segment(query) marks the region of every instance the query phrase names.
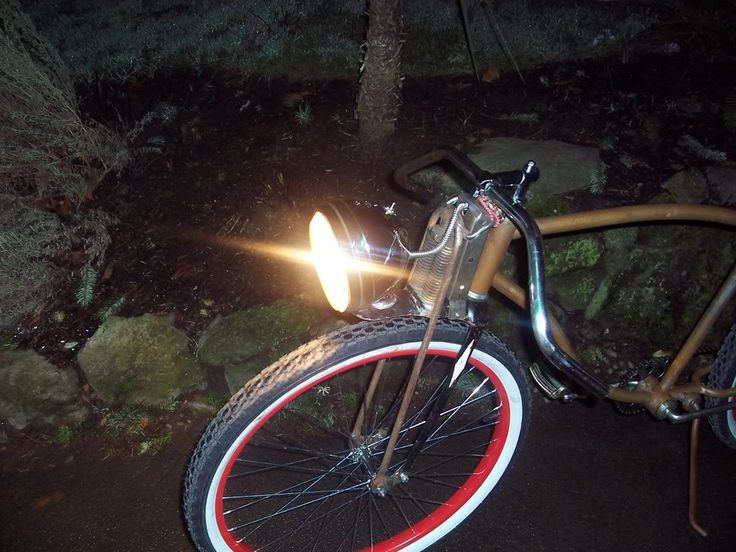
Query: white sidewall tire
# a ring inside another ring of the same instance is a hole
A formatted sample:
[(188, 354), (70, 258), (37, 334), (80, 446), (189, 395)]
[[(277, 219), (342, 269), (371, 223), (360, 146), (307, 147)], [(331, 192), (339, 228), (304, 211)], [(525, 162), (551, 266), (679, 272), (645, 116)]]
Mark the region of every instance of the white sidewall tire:
[[(482, 351), (475, 350), (471, 358), (479, 364), (486, 366), (492, 371), (504, 387), (509, 403), (509, 423), (507, 437), (497, 461), (489, 474), (474, 494), (443, 523), (401, 550), (408, 552), (415, 552), (423, 550), (444, 536), (464, 520), (471, 512), (475, 510), (493, 489), (507, 469), (519, 442), (525, 415), (525, 402), (517, 380), (507, 367), (494, 357)], [(264, 418), (269, 418), (287, 402), (313, 386), (315, 382), (330, 376), (349, 364), (353, 364), (362, 359), (390, 353), (417, 350), (421, 342), (412, 342), (375, 349), (362, 354), (353, 356), (326, 368), (287, 392), (284, 396), (273, 402), (245, 427), (231, 445), (219, 463), (208, 488), (205, 504), (205, 524), (207, 535), (213, 548), (218, 552), (227, 552), (232, 550), (222, 537), (218, 526), (216, 512), (217, 488), (231, 457)], [(454, 343), (432, 341), (430, 347), (434, 350), (457, 353), (461, 345)]]

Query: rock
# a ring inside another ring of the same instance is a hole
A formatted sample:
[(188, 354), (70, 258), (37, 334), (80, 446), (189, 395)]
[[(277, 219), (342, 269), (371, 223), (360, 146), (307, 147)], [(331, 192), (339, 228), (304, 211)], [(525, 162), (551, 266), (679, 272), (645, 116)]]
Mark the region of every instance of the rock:
[(197, 357), (205, 365), (225, 368), (225, 377), (231, 392), (234, 392), (261, 370), (300, 344), (312, 326), (318, 322), (320, 312), (310, 306), (285, 300), (280, 300), (270, 305), (236, 312), (216, 319), (206, 328), (199, 339)]
[(173, 326), (170, 318), (146, 314), (133, 318), (109, 317), (98, 329), (78, 355), (79, 364), (97, 395), (108, 404), (140, 402), (154, 406), (189, 389), (204, 387), (204, 377), (189, 349), (187, 336)]
[(607, 301), (610, 294), (612, 277), (607, 276), (598, 283), (595, 291), (588, 302), (585, 308), (584, 314), (585, 320), (595, 320)]
[[(541, 141), (529, 140), (507, 137), (497, 137), (481, 142), (473, 147), (468, 156), (479, 166), (487, 171), (494, 172), (521, 169), (528, 160), (535, 160), (541, 172), (541, 178), (530, 187), (528, 195), (530, 202), (540, 196), (547, 197), (587, 189), (590, 184), (591, 175), (599, 169), (601, 161), (597, 148), (580, 146), (554, 140)], [(421, 172), (426, 183), (441, 191), (453, 193), (459, 189), (458, 184), (461, 180), (459, 176), (438, 168)]]
[(732, 206), (736, 205), (736, 169), (731, 167), (721, 166), (714, 166), (706, 168), (706, 173), (711, 190), (720, 205)]
[(550, 278), (549, 283), (550, 289), (563, 308), (568, 311), (572, 310), (577, 311), (586, 309), (596, 293), (601, 277), (600, 271), (588, 268), (584, 268)]
[(584, 236), (561, 237), (549, 239), (545, 243), (545, 272), (550, 277), (582, 268), (590, 268), (596, 265), (601, 257), (603, 250), (601, 243), (597, 237), (590, 235)]
[[(633, 340), (654, 342), (661, 346), (679, 346), (699, 317), (732, 265), (736, 251), (732, 231), (689, 225), (664, 225), (642, 226), (637, 242), (629, 248), (612, 253), (606, 250), (606, 268), (610, 285), (599, 292), (606, 295), (603, 307), (595, 318), (598, 323), (616, 330), (616, 335)], [(732, 319), (733, 305), (729, 305), (719, 320), (720, 325)], [(595, 299), (586, 310), (586, 319), (592, 317)]]
[(468, 156), (481, 167), (492, 172), (520, 169), (530, 160), (535, 160), (541, 172), (540, 179), (530, 187), (529, 197), (562, 194), (589, 188), (591, 174), (597, 169), (601, 161), (597, 148), (585, 147), (554, 140), (539, 141), (505, 137), (499, 137), (478, 144)]
[(20, 430), (30, 427), (38, 428), (59, 425), (73, 425), (82, 422), (88, 415), (87, 409), (78, 401), (78, 389), (76, 377), (66, 371), (57, 368), (36, 352), (29, 350), (0, 351), (0, 418), (14, 428)]
[(671, 193), (677, 202), (682, 203), (700, 203), (706, 200), (708, 196), (708, 186), (705, 178), (702, 173), (694, 169), (688, 169), (677, 173), (670, 177), (662, 186), (666, 190)]

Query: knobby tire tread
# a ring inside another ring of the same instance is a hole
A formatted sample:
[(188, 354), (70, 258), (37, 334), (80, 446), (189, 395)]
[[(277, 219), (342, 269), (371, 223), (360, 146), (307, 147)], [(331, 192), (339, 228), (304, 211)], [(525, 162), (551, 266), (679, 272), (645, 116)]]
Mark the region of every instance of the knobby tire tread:
[[(734, 324), (720, 346), (711, 372), (708, 379), (708, 386), (720, 389), (732, 387), (736, 378), (736, 324)], [(736, 448), (736, 437), (732, 434), (727, 422), (727, 416), (731, 415), (730, 411), (709, 416), (709, 422), (714, 433), (723, 443), (732, 448)], [(706, 400), (706, 407), (713, 407), (722, 404), (726, 399), (708, 398)]]
[[(218, 462), (242, 429), (242, 424), (237, 423), (240, 418), (250, 419), (261, 412), (273, 401), (273, 397), (311, 376), (310, 367), (324, 366), (320, 362), (327, 358), (331, 365), (366, 350), (364, 344), (381, 332), (391, 336), (391, 341), (398, 343), (420, 340), (426, 325), (426, 318), (411, 316), (386, 320), (363, 322), (330, 333), (312, 340), (289, 353), (258, 374), (235, 393), (209, 424), (199, 441), (191, 457), (183, 488), (183, 506), (184, 516), (190, 529), (189, 535), (198, 550), (212, 550), (205, 534), (199, 534), (203, 525), (198, 518), (204, 514), (202, 504), (211, 479), (203, 484), (199, 480), (208, 462)], [(521, 369), (518, 359), (508, 346), (493, 334), (485, 333), (477, 348), (490, 352), (514, 373), (519, 385), (523, 401), (524, 420), (515, 455), (523, 445), (528, 428), (532, 403), (530, 382), (525, 370)], [(435, 334), (453, 329), (466, 331), (467, 323), (456, 320), (440, 320)], [(379, 343), (373, 343), (374, 348), (380, 347)], [(226, 435), (228, 431), (234, 432), (232, 436)], [(197, 533), (190, 528), (198, 528)]]

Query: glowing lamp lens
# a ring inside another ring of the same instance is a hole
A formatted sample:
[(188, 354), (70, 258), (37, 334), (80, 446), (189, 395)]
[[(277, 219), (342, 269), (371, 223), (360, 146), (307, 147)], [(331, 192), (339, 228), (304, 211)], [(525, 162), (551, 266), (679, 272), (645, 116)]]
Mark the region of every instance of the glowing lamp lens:
[(332, 308), (339, 312), (345, 312), (350, 304), (350, 290), (348, 276), (348, 260), (340, 249), (337, 238), (330, 223), (322, 213), (317, 211), (310, 222), (309, 231), (314, 264), (323, 290)]

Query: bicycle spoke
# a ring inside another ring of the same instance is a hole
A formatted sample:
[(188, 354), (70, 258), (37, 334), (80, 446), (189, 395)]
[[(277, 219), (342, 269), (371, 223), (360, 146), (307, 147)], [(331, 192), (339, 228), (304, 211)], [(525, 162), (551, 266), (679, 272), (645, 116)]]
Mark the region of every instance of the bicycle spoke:
[(302, 448), (271, 443), (261, 441), (256, 442), (250, 442), (249, 446), (257, 448), (261, 448), (278, 451), (294, 453), (294, 454), (313, 455), (324, 458), (339, 459), (343, 457), (348, 453), (350, 449), (347, 449), (333, 453), (328, 453), (309, 448)]
[(407, 528), (411, 529), (412, 525), (400, 504), (393, 494), (389, 494), (389, 497), (392, 501), (394, 505), (398, 510), (405, 523)]
[[(368, 491), (366, 491), (334, 508), (330, 508), (337, 494), (331, 496), (328, 504), (328, 511), (316, 518), (309, 521), (309, 519), (322, 505), (318, 503), (310, 512), (303, 522), (287, 533), (281, 535), (277, 538), (259, 548), (259, 551), (271, 546), (297, 533), (306, 527), (320, 521), (324, 523), (327, 519), (332, 518), (333, 523), (336, 518), (334, 514), (341, 511), (348, 506), (365, 495)], [(239, 542), (242, 542), (247, 536), (242, 538)], [(254, 529), (248, 536), (256, 531)], [(318, 531), (317, 536), (320, 535)]]
[(345, 432), (340, 432), (324, 426), (319, 419), (314, 416), (293, 410), (286, 409), (286, 411), (298, 417), (318, 429), (328, 434), (341, 439), (349, 439), (350, 437), (349, 433)]
[(397, 499), (406, 500), (410, 500), (419, 506), (418, 507), (424, 511), (422, 507), (418, 505), (421, 503), (430, 504), (436, 506), (440, 506), (444, 504), (444, 502), (421, 497), (417, 497), (411, 494), (405, 486), (397, 487), (410, 496), (403, 497), (405, 496), (396, 496)]
[(413, 479), (418, 479), (424, 481), (437, 485), (449, 488), (449, 489), (456, 490), (458, 486), (441, 481), (437, 481), (431, 478), (424, 476), (419, 475), (415, 475)]
[[(391, 531), (388, 528), (379, 508), (378, 507), (375, 502), (375, 499), (371, 493), (369, 496), (372, 505), (375, 510), (380, 522), (383, 527), (384, 531), (387, 535), (391, 535)], [(370, 542), (373, 542), (372, 537)]]
[[(326, 522), (328, 518), (327, 516), (323, 516), (319, 528), (315, 532), (311, 547), (311, 552), (315, 552), (317, 545), (319, 541), (320, 534), (321, 534)], [(327, 506), (330, 508), (334, 499), (333, 497), (330, 501)], [(315, 506), (315, 509), (319, 507)]]
[[(415, 342), (365, 357), (350, 366), (327, 366), (323, 372), (315, 371), (294, 380), (297, 387), (273, 387), (265, 420), (245, 426), (243, 443), (235, 458), (228, 459), (219, 481), (224, 481), (224, 490), (218, 490), (216, 508), (218, 526), (211, 526), (213, 531), (227, 531), (234, 540), (252, 551), (271, 552), (293, 550), (338, 552), (392, 548), (400, 535), (422, 538), (447, 524), (448, 529), (468, 513), (466, 505), (490, 472), (477, 466), (488, 458), (488, 448), (505, 409), (498, 405), (500, 393), (492, 384), (493, 372), (472, 357), (462, 375), (448, 387), (455, 355), (441, 346), (428, 355), (397, 439), (394, 458), (388, 469), (391, 484), (383, 495), (371, 489), (371, 483), (381, 462), (407, 388), (418, 346)], [(405, 469), (407, 481), (399, 473), (412, 447), (418, 455), (412, 469)], [(374, 376), (378, 361), (382, 363), (381, 377)], [(420, 443), (414, 443), (420, 435), (428, 436)], [(457, 493), (467, 486), (471, 493)], [(445, 519), (446, 508), (454, 517)]]
[(483, 382), (473, 390), (471, 394), (441, 423), (429, 436), (426, 441), (431, 441), (432, 437), (438, 433), (455, 415), (464, 406), (465, 406), (468, 401), (480, 388), (483, 385), (489, 380), (486, 377)]
[[(247, 527), (253, 524), (271, 520), (278, 516), (282, 516), (293, 511), (303, 508), (312, 504), (326, 500), (334, 496), (359, 489), (367, 486), (368, 482), (357, 484), (346, 488), (337, 490), (323, 497), (313, 499), (289, 508), (285, 508), (285, 506), (273, 513), (262, 517), (227, 529), (232, 532)], [(291, 504), (296, 499), (292, 499), (287, 505)], [(254, 530), (254, 531), (261, 527), (260, 526)]]
[[(284, 490), (289, 491), (296, 488), (308, 483), (307, 488), (303, 490), (305, 491), (309, 490), (326, 477), (334, 472), (334, 469), (322, 474), (318, 477), (313, 478), (304, 482), (301, 482)], [(258, 501), (240, 506), (223, 513), (224, 515), (228, 515), (238, 511), (242, 510), (258, 503), (264, 499), (259, 499)], [(287, 505), (294, 501), (298, 497), (294, 497)], [(338, 463), (334, 468), (336, 469), (340, 463)], [(279, 494), (274, 493), (275, 497)]]
[(356, 547), (355, 545), (358, 527), (359, 522), (361, 514), (364, 512), (368, 503), (366, 501), (366, 505), (363, 504), (365, 496), (364, 494), (360, 496), (358, 506), (356, 510), (356, 516), (354, 521), (351, 542), (350, 549), (355, 551)]
[(297, 465), (309, 462), (313, 462), (315, 458), (310, 458), (288, 463), (274, 464), (266, 462), (244, 459), (237, 459), (236, 464), (240, 465), (244, 464), (258, 466), (264, 466), (260, 469), (232, 474), (228, 476), (228, 480), (249, 476), (265, 472), (282, 469), (288, 471), (296, 473), (315, 474), (321, 474), (325, 471), (314, 468), (297, 467)]
[[(296, 529), (282, 535), (268, 543), (259, 547), (258, 550), (262, 550), (282, 541), (282, 540), (291, 536), (295, 533), (307, 526), (318, 521), (327, 521), (336, 511), (337, 513), (365, 495), (368, 491), (346, 502), (335, 508), (333, 508), (319, 517), (311, 521), (310, 523), (301, 525)], [(313, 511), (317, 510), (322, 505), (318, 505)], [(316, 536), (318, 538), (320, 533), (318, 532)], [(237, 542), (243, 542), (243, 539), (242, 539)]]
[[(460, 453), (461, 454), (448, 455), (444, 455), (448, 457), (441, 461), (431, 465), (423, 468), (420, 470), (412, 470), (412, 475), (420, 474), (451, 462), (453, 462), (461, 458), (472, 457), (480, 458), (484, 456), (481, 454), (475, 455), (471, 455)], [(485, 449), (489, 443), (483, 442), (469, 450), (471, 451), (479, 449)]]

